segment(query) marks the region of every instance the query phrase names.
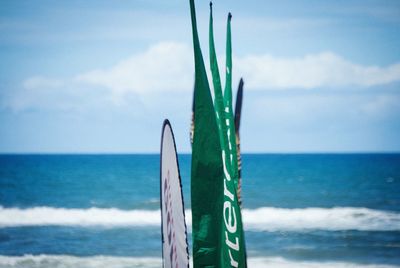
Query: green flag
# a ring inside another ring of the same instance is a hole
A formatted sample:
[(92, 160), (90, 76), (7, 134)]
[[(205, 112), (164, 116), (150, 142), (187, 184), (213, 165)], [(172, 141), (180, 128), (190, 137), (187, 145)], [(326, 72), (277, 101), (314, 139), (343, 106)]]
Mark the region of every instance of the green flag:
[(221, 214), (223, 202), (223, 195), (221, 195), (221, 189), (223, 189), (223, 166), (220, 152), (221, 148), (215, 114), (211, 95), (200, 47), (197, 31), (194, 2), (194, 0), (190, 2), (193, 37), (195, 68), (194, 109), (194, 128), (192, 152), (191, 189), (192, 211), (192, 221), (193, 261), (194, 267), (220, 267), (219, 257), (221, 253), (221, 229), (222, 219)]
[(232, 167), (233, 176), (236, 189), (238, 188), (238, 169), (237, 154), (236, 139), (236, 135), (232, 105), (232, 63), (231, 28), (231, 13), (229, 13), (227, 23), (227, 29), (226, 52), (226, 78), (224, 94), (225, 115), (227, 128), (228, 147), (230, 156), (230, 163)]
[[(230, 131), (233, 126), (232, 138), (235, 137), (234, 125), (230, 123), (229, 118), (226, 117), (229, 111), (223, 99), (215, 53), (212, 31), (212, 15), (210, 19), (210, 49), (211, 57), (210, 61), (215, 92), (215, 110), (214, 108), (198, 38), (195, 11), (194, 0), (190, 0), (195, 64), (194, 119), (194, 130), (192, 152), (192, 178), (191, 183), (192, 217), (193, 255), (193, 267), (246, 267), (244, 239), (240, 207), (237, 196), (237, 170), (233, 164), (233, 150), (236, 146), (235, 141), (231, 142)], [(232, 109), (230, 109), (230, 117), (233, 118)]]
[[(219, 72), (218, 64), (215, 49), (213, 31), (213, 21), (212, 8), (212, 4), (210, 1), (210, 9), (209, 32), (209, 41), (210, 63), (210, 67), (211, 71), (214, 90), (214, 105), (217, 124), (219, 133), (221, 148), (226, 151), (228, 145), (228, 141), (226, 137), (227, 130), (225, 122), (226, 118), (224, 110), (224, 100)], [(229, 166), (231, 161), (228, 161)]]
[[(232, 97), (231, 88), (232, 79), (231, 74), (232, 61), (231, 52), (231, 39), (230, 26), (231, 14), (228, 15), (227, 44), (227, 59), (225, 92), (223, 97), (215, 49), (213, 33), (213, 25), (212, 6), (210, 3), (210, 21), (209, 36), (210, 66), (213, 79), (214, 91), (214, 103), (220, 137), (221, 151), (224, 168), (224, 223), (222, 227), (222, 240), (225, 241), (222, 245), (222, 267), (232, 266), (235, 267), (246, 267), (244, 236), (241, 217), (240, 204), (237, 193), (238, 181), (238, 169), (236, 153), (236, 146), (235, 129), (231, 101)], [(230, 228), (230, 223), (238, 225), (234, 228)], [(235, 245), (229, 240), (234, 237)]]

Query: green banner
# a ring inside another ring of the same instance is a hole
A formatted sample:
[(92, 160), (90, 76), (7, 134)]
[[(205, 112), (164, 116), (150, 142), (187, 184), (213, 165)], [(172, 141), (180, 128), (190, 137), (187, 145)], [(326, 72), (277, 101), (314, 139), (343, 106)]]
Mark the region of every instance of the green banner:
[(192, 217), (193, 255), (193, 267), (246, 267), (244, 236), (240, 208), (237, 195), (237, 185), (238, 177), (236, 151), (235, 131), (231, 101), (232, 97), (231, 88), (231, 69), (232, 63), (231, 59), (230, 22), (231, 16), (228, 17), (228, 37), (227, 42), (229, 58), (227, 62), (227, 82), (223, 96), (213, 38), (212, 13), (210, 13), (210, 64), (213, 80), (215, 99), (213, 104), (199, 42), (197, 31), (194, 0), (190, 0), (195, 64), (194, 121), (194, 130), (192, 152), (192, 177), (191, 183)]
[(221, 148), (220, 144), (217, 124), (211, 95), (204, 64), (200, 47), (197, 30), (194, 1), (190, 1), (194, 51), (195, 69), (194, 108), (194, 129), (192, 151), (191, 186), (192, 216), (193, 267), (220, 267), (221, 243), (221, 225), (223, 220), (221, 216), (221, 209), (223, 205), (223, 197), (220, 190), (223, 189), (223, 166), (220, 152)]
[(229, 12), (227, 23), (227, 29), (226, 52), (226, 78), (224, 94), (225, 114), (227, 129), (227, 135), (229, 144), (230, 162), (232, 166), (233, 177), (234, 179), (235, 187), (238, 188), (238, 169), (237, 154), (236, 139), (236, 135), (232, 105), (232, 63), (231, 28), (231, 15)]

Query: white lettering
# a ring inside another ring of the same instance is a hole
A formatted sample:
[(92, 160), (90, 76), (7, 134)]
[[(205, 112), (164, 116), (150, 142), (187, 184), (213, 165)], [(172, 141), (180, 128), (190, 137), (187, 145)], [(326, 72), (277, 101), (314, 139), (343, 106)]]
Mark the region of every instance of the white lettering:
[(236, 242), (234, 243), (229, 240), (228, 236), (228, 232), (225, 232), (226, 236), (226, 241), (225, 241), (228, 246), (232, 249), (236, 251), (239, 251), (239, 242), (238, 237), (235, 237)]
[(228, 139), (228, 143), (230, 151), (232, 151), (232, 145), (230, 141), (230, 138), (231, 134), (229, 130), (227, 132)]
[[(233, 258), (231, 250), (239, 251), (239, 239), (237, 233), (237, 221), (235, 208), (232, 204), (235, 200), (235, 196), (228, 188), (227, 183), (228, 181), (228, 186), (231, 180), (231, 176), (228, 170), (227, 165), (227, 160), (232, 165), (233, 156), (231, 152), (227, 158), (225, 150), (222, 150), (222, 154), (224, 177), (224, 193), (225, 199), (228, 198), (224, 203), (223, 208), (223, 214), (224, 222), (226, 229), (225, 234), (226, 238), (225, 243), (228, 247), (228, 251), (230, 259), (230, 265), (233, 267), (238, 267), (238, 262)], [(232, 151), (232, 145), (229, 138), (231, 134), (229, 127), (226, 133), (228, 137), (229, 150)], [(229, 120), (226, 120), (226, 125), (229, 126)], [(234, 239), (231, 241), (229, 237), (230, 233), (232, 235), (231, 239)], [(230, 111), (227, 108), (226, 111)]]
[[(224, 204), (224, 219), (227, 230), (231, 233), (235, 233), (237, 229), (236, 213), (235, 212), (234, 208), (229, 201), (225, 201)], [(225, 213), (228, 208), (228, 222), (226, 219), (226, 213)], [(233, 218), (232, 216), (233, 214)]]
[(224, 149), (223, 151), (222, 149), (222, 156), (223, 164), (224, 174), (227, 180), (230, 181), (231, 179), (231, 178), (226, 166), (225, 153)]
[(236, 267), (238, 267), (238, 262), (233, 259), (232, 255), (230, 250), (229, 249), (229, 254), (231, 262), (231, 266)]
[(224, 180), (224, 195), (230, 198), (232, 202), (233, 200), (234, 202), (234, 196), (227, 188), (226, 184), (226, 180)]

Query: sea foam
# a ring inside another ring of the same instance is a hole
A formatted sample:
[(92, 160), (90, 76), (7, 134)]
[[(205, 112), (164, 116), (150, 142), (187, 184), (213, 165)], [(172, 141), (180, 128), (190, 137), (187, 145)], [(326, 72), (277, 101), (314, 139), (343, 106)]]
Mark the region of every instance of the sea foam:
[[(162, 266), (162, 262), (161, 258), (155, 257), (126, 257), (104, 256), (100, 256), (78, 257), (66, 255), (25, 255), (23, 256), (0, 256), (0, 267), (7, 268), (20, 268), (24, 267), (37, 268), (74, 268), (78, 267), (83, 268), (98, 268), (102, 267), (115, 268), (139, 267), (148, 268), (157, 268)], [(361, 264), (346, 262), (325, 262), (295, 261), (289, 260), (279, 257), (250, 257), (248, 260), (248, 266), (254, 268), (268, 267), (283, 268), (362, 268), (398, 268), (399, 266), (379, 264)]]
[[(381, 231), (400, 231), (400, 213), (365, 208), (349, 207), (319, 208), (300, 208), (294, 209), (267, 207), (262, 207), (255, 209), (243, 209), (243, 218), (245, 229), (257, 231), (290, 231), (313, 230), (329, 230), (333, 231), (340, 230)], [(44, 207), (22, 208), (8, 208), (0, 207), (0, 227), (35, 226), (57, 225), (62, 226), (98, 226), (115, 227), (122, 226), (145, 227), (160, 226), (161, 222), (160, 210), (123, 210), (115, 208), (95, 208), (79, 209)], [(190, 231), (191, 221), (191, 210), (185, 211), (187, 224)]]
[(288, 230), (315, 229), (336, 231), (334, 230), (349, 230), (372, 231), (395, 231), (400, 230), (400, 213), (370, 209), (366, 208), (350, 207), (318, 208), (287, 209), (282, 208), (265, 207), (252, 210), (244, 210), (243, 215), (243, 219), (245, 226), (249, 229), (269, 231)]

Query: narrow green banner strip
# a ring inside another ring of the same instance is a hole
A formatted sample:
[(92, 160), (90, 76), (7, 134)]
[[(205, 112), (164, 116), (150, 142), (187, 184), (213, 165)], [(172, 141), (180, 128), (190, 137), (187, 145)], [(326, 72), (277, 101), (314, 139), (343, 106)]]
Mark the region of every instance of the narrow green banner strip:
[(195, 69), (194, 110), (194, 130), (192, 152), (191, 185), (192, 215), (193, 267), (220, 267), (221, 243), (221, 229), (222, 221), (221, 212), (223, 205), (223, 166), (220, 152), (221, 148), (220, 144), (217, 124), (211, 95), (203, 60), (199, 42), (196, 23), (194, 0), (190, 0), (194, 51)]
[[(213, 21), (212, 4), (210, 1), (210, 9), (209, 32), (209, 41), (210, 63), (210, 67), (211, 71), (214, 90), (214, 106), (217, 122), (219, 133), (221, 148), (223, 150), (226, 152), (228, 151), (228, 140), (226, 136), (227, 131), (225, 111), (224, 97), (223, 96), (221, 83), (218, 65), (215, 49), (213, 30)], [(230, 160), (226, 162), (229, 166), (229, 171), (231, 168), (231, 164)], [(228, 154), (226, 154), (226, 159), (228, 159)]]
[(237, 152), (236, 139), (236, 134), (232, 104), (232, 56), (231, 33), (231, 13), (229, 13), (227, 21), (227, 29), (226, 52), (226, 81), (224, 95), (225, 114), (227, 131), (227, 136), (228, 142), (230, 163), (232, 167), (233, 176), (236, 189), (238, 188), (238, 177), (239, 179), (238, 170)]

